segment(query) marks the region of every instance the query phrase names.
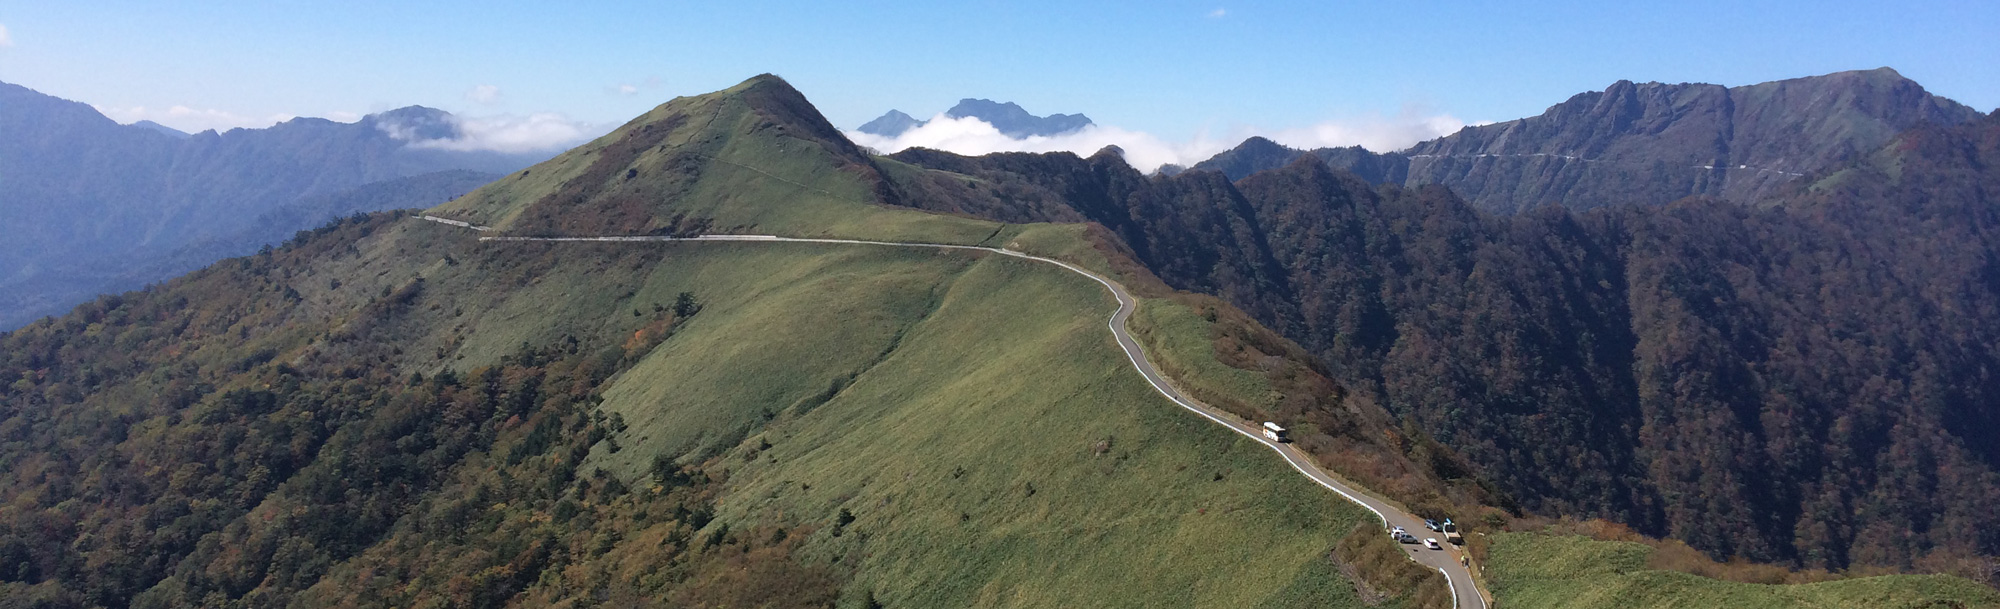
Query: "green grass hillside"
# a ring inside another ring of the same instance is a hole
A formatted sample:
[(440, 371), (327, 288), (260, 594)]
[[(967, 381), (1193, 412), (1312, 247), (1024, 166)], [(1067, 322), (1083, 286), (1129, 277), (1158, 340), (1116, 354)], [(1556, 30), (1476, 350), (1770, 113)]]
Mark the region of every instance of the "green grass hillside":
[[(1176, 408), (1133, 372), (1103, 326), (1115, 304), (1096, 282), (1049, 265), (973, 252), (822, 244), (477, 242), (475, 231), (381, 215), (341, 222), (270, 253), (231, 262), (7, 336), (4, 424), (13, 441), (1, 445), (0, 558), (28, 557), (0, 578), (0, 594), (53, 606), (410, 606), (587, 605), (604, 598), (685, 606), (1363, 606), (1362, 598), (1328, 555), (1365, 514), (1300, 478), (1261, 447)], [(1007, 225), (877, 205), (865, 164), (792, 115), (782, 81), (758, 79), (723, 94), (677, 101), (604, 140), (433, 211), (521, 234), (625, 234), (709, 230), (1006, 245), (1112, 271), (1081, 226)], [(667, 126), (698, 116), (718, 126), (691, 131)], [(648, 129), (680, 134), (632, 146)]]
[[(471, 232), (403, 217), (351, 221), (271, 254), (232, 262), (8, 336), (8, 374), (28, 377), (6, 389), (8, 485), (0, 507), (0, 550), (35, 557), (0, 581), (0, 593), (62, 605), (195, 606), (248, 598), (261, 605), (569, 605), (597, 594), (706, 606), (845, 604), (899, 606), (1363, 606), (1326, 554), (1365, 514), (1300, 479), (1262, 448), (1176, 408), (1134, 373), (1103, 327), (1114, 305), (1101, 285), (1053, 266), (979, 253), (848, 245), (691, 243), (600, 244), (480, 243)], [(104, 544), (134, 533), (118, 523), (177, 522), (145, 545)], [(777, 580), (807, 582), (798, 596), (727, 596)], [(204, 455), (231, 445), (262, 447), (226, 459)], [(686, 316), (672, 310), (682, 292), (700, 305)], [(687, 464), (658, 476), (661, 457)], [(65, 525), (45, 521), (60, 504)]]
[(642, 478), (654, 457), (724, 448), (728, 483), (718, 508), (719, 521), (741, 529), (766, 522), (814, 527), (805, 554), (853, 564), (857, 584), (891, 606), (1209, 606), (1351, 599), (1352, 586), (1323, 565), (1325, 553), (1364, 513), (1304, 482), (1258, 446), (1187, 414), (1153, 392), (1124, 360), (1102, 325), (1114, 305), (1100, 285), (1054, 267), (1007, 258), (892, 248), (798, 244), (671, 244), (666, 259), (638, 294), (702, 293), (704, 311), (609, 386), (603, 407), (629, 423), (616, 454), (600, 449), (592, 460), (627, 477)]
[(1948, 607), (2000, 607), (2000, 592), (1963, 578), (1941, 575), (1891, 575), (1802, 584), (1777, 585), (1730, 582), (1673, 571), (1653, 570), (1647, 566), (1652, 547), (1637, 543), (1593, 540), (1585, 537), (1522, 533), (1497, 534), (1491, 547), (1488, 578), (1500, 607), (1550, 609), (1612, 607), (1647, 609), (1730, 607), (1844, 609), (1878, 609)]
[(679, 232), (760, 232), (799, 236), (828, 236), (969, 244), (988, 240), (1002, 224), (885, 206), (886, 185), (873, 161), (818, 115), (804, 97), (781, 80), (768, 74), (716, 93), (673, 99), (605, 136), (434, 209), (433, 213), (489, 226), (509, 234), (556, 235), (656, 234)]

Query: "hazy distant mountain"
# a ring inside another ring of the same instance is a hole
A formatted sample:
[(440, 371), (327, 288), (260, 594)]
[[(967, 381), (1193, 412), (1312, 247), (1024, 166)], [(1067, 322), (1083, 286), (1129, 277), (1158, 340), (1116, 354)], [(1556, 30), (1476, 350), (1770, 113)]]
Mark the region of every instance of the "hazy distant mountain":
[(186, 138), (191, 136), (191, 134), (148, 120), (141, 120), (129, 126), (142, 128), (150, 130), (177, 138)]
[[(1053, 114), (1045, 117), (1032, 115), (1015, 103), (999, 103), (984, 99), (966, 98), (946, 112), (946, 116), (953, 118), (977, 118), (992, 125), (1007, 136), (1018, 139), (1033, 136), (1051, 136), (1074, 132), (1093, 124), (1089, 118), (1081, 114)], [(911, 129), (923, 126), (928, 121), (920, 121), (898, 110), (893, 110), (861, 126), (856, 131), (887, 137), (895, 137)]]
[(974, 117), (991, 124), (1004, 134), (1018, 139), (1033, 136), (1050, 136), (1073, 132), (1093, 124), (1091, 120), (1082, 114), (1053, 114), (1043, 117), (1032, 115), (1013, 102), (999, 103), (984, 99), (965, 99), (945, 113), (948, 117), (957, 118)]
[[(1486, 212), (1512, 213), (1551, 203), (1577, 209), (1626, 204), (1657, 205), (1699, 194), (1740, 203), (1753, 203), (1774, 194), (1782, 184), (1856, 160), (1857, 155), (1877, 150), (1900, 132), (1921, 124), (1957, 125), (1978, 117), (1981, 113), (1946, 98), (1935, 96), (1891, 69), (1882, 68), (1732, 87), (1704, 84), (1616, 83), (1604, 91), (1579, 94), (1536, 117), (1474, 127), (1394, 153), (1373, 153), (1358, 148), (1310, 150), (1327, 163), (1377, 183), (1444, 184)], [(1283, 167), (1305, 152), (1254, 137), (1238, 147), (1194, 166), (1240, 179), (1256, 172)]]
[[(302, 117), (265, 129), (239, 129), (190, 135), (153, 124), (120, 125), (84, 104), (44, 95), (20, 86), (0, 83), (0, 169), (0, 256), (0, 328), (12, 328), (41, 315), (55, 313), (103, 292), (130, 289), (171, 275), (133, 274), (192, 244), (208, 243), (219, 256), (251, 252), (267, 241), (224, 243), (250, 234), (286, 235), (325, 221), (315, 214), (296, 215), (304, 225), (269, 226), (262, 220), (268, 212), (317, 197), (332, 197), (363, 185), (456, 169), (501, 175), (546, 156), (457, 151), (412, 147), (409, 141), (453, 138), (457, 128), (451, 114), (416, 106), (369, 116), (353, 125)], [(399, 206), (437, 203), (375, 196), (369, 200)], [(462, 173), (444, 181), (464, 183)]]
[(895, 137), (909, 130), (922, 125), (926, 123), (900, 111), (892, 109), (880, 117), (860, 126), (857, 131), (865, 133), (887, 137)]

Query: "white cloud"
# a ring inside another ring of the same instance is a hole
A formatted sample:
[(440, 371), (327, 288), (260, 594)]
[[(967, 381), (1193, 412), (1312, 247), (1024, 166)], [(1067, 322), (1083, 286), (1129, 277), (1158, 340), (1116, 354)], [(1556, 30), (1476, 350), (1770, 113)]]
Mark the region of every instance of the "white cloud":
[(1373, 151), (1393, 151), (1448, 134), (1466, 124), (1450, 115), (1425, 115), (1413, 109), (1408, 109), (1394, 117), (1376, 115), (1329, 121), (1305, 127), (1273, 130), (1251, 127), (1233, 129), (1226, 137), (1216, 138), (1205, 132), (1183, 142), (1170, 141), (1148, 133), (1098, 125), (1058, 136), (1010, 138), (991, 125), (974, 117), (952, 118), (939, 114), (927, 123), (893, 138), (851, 131), (845, 134), (854, 142), (889, 154), (915, 146), (974, 156), (998, 152), (1047, 152), (1066, 151), (1088, 156), (1110, 144), (1120, 147), (1128, 164), (1143, 172), (1151, 172), (1165, 164), (1192, 166), (1240, 143), (1251, 136), (1263, 136), (1293, 148), (1306, 149), (1360, 145)]
[(622, 96), (635, 96), (642, 92), (659, 88), (664, 84), (662, 79), (657, 76), (651, 76), (639, 82), (623, 82), (607, 86), (605, 90), (607, 94)]
[(183, 105), (175, 105), (163, 109), (144, 106), (120, 107), (95, 107), (99, 112), (119, 123), (131, 124), (145, 119), (186, 132), (193, 133), (208, 130), (226, 131), (235, 128), (264, 128), (297, 117), (290, 114), (275, 114), (261, 117), (244, 115), (228, 111), (210, 108), (194, 108)]
[(1150, 171), (1165, 163), (1180, 163), (1186, 158), (1211, 155), (1228, 145), (1199, 138), (1185, 143), (1167, 142), (1151, 134), (1095, 124), (1075, 132), (1054, 136), (1033, 136), (1018, 139), (1007, 136), (991, 125), (975, 117), (953, 118), (939, 113), (923, 126), (909, 130), (893, 139), (859, 132), (847, 132), (848, 137), (858, 144), (889, 153), (912, 147), (924, 147), (974, 156), (996, 152), (1048, 152), (1067, 151), (1087, 156), (1112, 144), (1122, 149), (1128, 163), (1142, 171)]
[(1359, 145), (1372, 151), (1392, 151), (1406, 148), (1420, 142), (1450, 134), (1466, 126), (1466, 122), (1450, 115), (1427, 115), (1414, 108), (1406, 108), (1395, 116), (1374, 115), (1324, 122), (1301, 128), (1282, 129), (1266, 133), (1256, 133), (1293, 148), (1310, 149), (1324, 147), (1341, 147)]
[(4, 24), (0, 24), (0, 47), (10, 47), (14, 46), (10, 33)]
[[(400, 125), (382, 124), (381, 128), (391, 136), (411, 142), (412, 147), (467, 151), (491, 151), (507, 153), (542, 152), (567, 148), (610, 131), (616, 125), (601, 125), (572, 121), (560, 114), (542, 113), (524, 116), (506, 115), (472, 118), (453, 117), (459, 138), (411, 141), (416, 130)], [(287, 114), (254, 117), (215, 109), (200, 109), (177, 105), (162, 109), (143, 106), (123, 107), (96, 107), (98, 111), (117, 122), (127, 124), (149, 120), (186, 132), (195, 133), (206, 130), (226, 131), (233, 128), (265, 128), (297, 117)], [(338, 111), (329, 113), (325, 119), (350, 124), (364, 117), (354, 112)]]
[(465, 95), (466, 99), (479, 104), (488, 105), (494, 104), (500, 99), (501, 91), (498, 86), (489, 84), (482, 84), (471, 88)]
[[(508, 153), (545, 152), (565, 149), (609, 132), (613, 126), (578, 122), (556, 113), (538, 113), (525, 116), (501, 115), (482, 117), (454, 117), (459, 134), (457, 138), (413, 141), (411, 147), (461, 151), (486, 151)], [(407, 131), (385, 124), (384, 129), (393, 136), (408, 139)]]
[(1209, 18), (1216, 19), (1226, 17), (1228, 13), (1225, 8), (1217, 8), (1205, 15)]

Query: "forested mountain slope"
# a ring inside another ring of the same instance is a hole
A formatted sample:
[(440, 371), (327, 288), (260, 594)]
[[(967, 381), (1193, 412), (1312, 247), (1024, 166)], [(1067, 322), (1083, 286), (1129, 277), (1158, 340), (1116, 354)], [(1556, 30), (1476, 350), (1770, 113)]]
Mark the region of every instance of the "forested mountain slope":
[(1235, 182), (1208, 170), (1148, 179), (1107, 151), (1094, 156), (1002, 154), (970, 159), (933, 151), (905, 151), (894, 159), (975, 179), (985, 198), (936, 196), (939, 179), (908, 188), (907, 203), (972, 214), (1081, 215), (1112, 230), (1169, 285), (1220, 295), (1318, 354), (1334, 376), (1454, 448), (1522, 506), (1539, 513), (1605, 517), (1685, 541), (1712, 554), (1837, 568), (1853, 565), (1910, 566), (1999, 553), (2000, 458), (1986, 441), (2000, 426), (1995, 370), (2000, 370), (2000, 245), (1991, 241), (1997, 213), (1993, 164), (2000, 120), (1988, 115), (1956, 127), (1924, 126), (1757, 207), (1703, 199), (1577, 212), (1550, 206), (1511, 216), (1485, 214), (1442, 187), (1376, 187), (1309, 157)]
[[(209, 264), (224, 256), (243, 255), (326, 221), (332, 216), (279, 211), (342, 196), (350, 203), (374, 203), (366, 211), (432, 205), (470, 190), (463, 187), (439, 197), (426, 188), (362, 194), (349, 192), (364, 185), (422, 176), (431, 183), (462, 187), (467, 170), (489, 176), (520, 168), (545, 156), (412, 147), (412, 141), (456, 138), (459, 130), (448, 113), (415, 106), (368, 116), (353, 125), (302, 117), (268, 128), (177, 135), (146, 126), (117, 124), (84, 104), (47, 96), (16, 85), (0, 83), (0, 176), (0, 231), (9, 237), (0, 244), (0, 328), (12, 328), (40, 316), (57, 313), (102, 293), (131, 289)], [(188, 265), (156, 269), (159, 257), (188, 258), (213, 251)], [(273, 226), (269, 222), (289, 219), (297, 223)]]

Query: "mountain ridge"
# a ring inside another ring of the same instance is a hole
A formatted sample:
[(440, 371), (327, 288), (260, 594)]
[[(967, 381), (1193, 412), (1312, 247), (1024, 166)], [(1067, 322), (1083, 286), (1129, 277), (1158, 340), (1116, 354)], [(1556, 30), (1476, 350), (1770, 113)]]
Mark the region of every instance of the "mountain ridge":
[(1888, 67), (1725, 87), (1711, 84), (1619, 81), (1601, 91), (1580, 93), (1534, 117), (1475, 126), (1398, 151), (1378, 152), (1356, 149), (1293, 150), (1257, 137), (1192, 167), (1223, 172), (1234, 179), (1282, 166), (1307, 153), (1377, 183), (1446, 185), (1484, 211), (1516, 214), (1549, 203), (1580, 210), (1609, 205), (1661, 205), (1687, 196), (1708, 196), (1748, 205), (1778, 193), (1795, 179), (1836, 168), (1885, 145), (1897, 134), (1924, 123), (1951, 125), (1973, 120), (1981, 113), (1930, 92)]
[[(1075, 132), (1095, 124), (1084, 114), (1052, 114), (1044, 117), (1031, 114), (1014, 102), (999, 103), (986, 99), (964, 98), (943, 114), (950, 118), (976, 118), (991, 125), (1008, 137), (1015, 139), (1056, 136)], [(855, 129), (861, 133), (894, 138), (910, 130), (924, 126), (928, 121), (916, 119), (898, 110), (891, 110)]]
[[(284, 235), (315, 226), (256, 227), (261, 214), (305, 199), (333, 196), (369, 184), (458, 169), (503, 174), (540, 159), (536, 156), (414, 147), (423, 140), (450, 139), (461, 135), (449, 113), (414, 106), (370, 115), (353, 124), (299, 117), (267, 128), (185, 134), (142, 125), (120, 125), (85, 104), (45, 95), (18, 85), (0, 83), (0, 103), (9, 108), (0, 121), (9, 138), (0, 143), (0, 172), (10, 178), (0, 184), (0, 229), (10, 236), (0, 255), (0, 328), (9, 328), (107, 292), (117, 292), (170, 276), (134, 272), (197, 242), (214, 243), (259, 231)], [(270, 241), (244, 241), (219, 252), (248, 253)], [(397, 206), (435, 201), (395, 201)]]

